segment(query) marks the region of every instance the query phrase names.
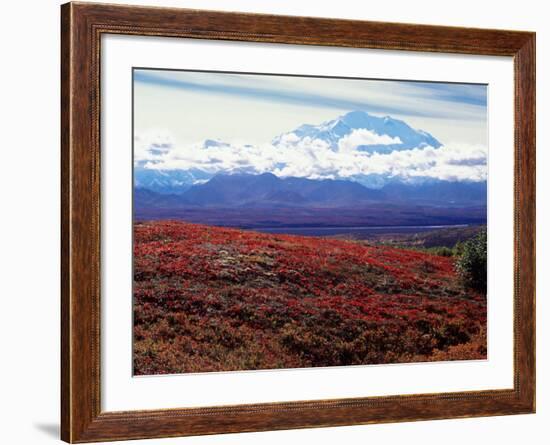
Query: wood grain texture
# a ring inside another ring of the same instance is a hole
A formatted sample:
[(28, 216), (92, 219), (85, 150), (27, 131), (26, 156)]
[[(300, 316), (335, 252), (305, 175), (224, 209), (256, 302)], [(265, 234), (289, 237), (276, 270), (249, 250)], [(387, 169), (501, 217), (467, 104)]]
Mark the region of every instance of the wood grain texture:
[[(326, 19), (94, 4), (68, 3), (61, 7), (61, 110), (61, 200), (62, 204), (61, 225), (61, 331), (61, 436), (67, 443), (284, 429), (464, 417), (532, 413), (535, 409), (535, 34), (526, 32), (459, 28)], [(99, 77), (100, 37), (105, 33), (348, 47), (513, 56), (515, 68), (515, 189), (514, 389), (503, 390), (330, 400), (151, 411), (101, 412), (100, 391), (100, 125), (100, 81)]]

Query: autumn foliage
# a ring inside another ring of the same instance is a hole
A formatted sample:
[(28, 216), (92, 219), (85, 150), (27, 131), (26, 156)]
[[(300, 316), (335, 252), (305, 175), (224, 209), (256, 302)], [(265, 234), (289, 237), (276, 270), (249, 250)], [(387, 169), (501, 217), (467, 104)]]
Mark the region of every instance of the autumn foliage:
[(452, 258), (354, 241), (270, 234), (170, 221), (135, 223), (134, 232), (134, 372), (139, 375), (196, 372), (373, 364), (406, 362), (486, 358), (486, 297), (482, 294), (463, 287), (455, 269)]

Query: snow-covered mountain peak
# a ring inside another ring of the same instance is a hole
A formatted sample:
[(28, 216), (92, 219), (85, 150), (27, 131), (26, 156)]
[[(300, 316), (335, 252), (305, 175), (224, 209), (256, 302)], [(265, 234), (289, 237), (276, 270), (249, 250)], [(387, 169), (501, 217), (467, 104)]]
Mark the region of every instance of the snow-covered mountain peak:
[(379, 117), (360, 110), (355, 110), (342, 115), (335, 119), (324, 122), (318, 125), (305, 124), (290, 132), (282, 134), (273, 140), (274, 145), (291, 142), (297, 144), (309, 138), (309, 140), (319, 140), (328, 144), (331, 150), (338, 151), (341, 147), (342, 139), (358, 133), (367, 134), (372, 137), (365, 138), (364, 143), (360, 143), (356, 146), (357, 150), (367, 152), (389, 153), (395, 150), (406, 150), (418, 147), (422, 148), (428, 146), (439, 148), (442, 144), (430, 134), (422, 130), (413, 129), (404, 121), (387, 116)]

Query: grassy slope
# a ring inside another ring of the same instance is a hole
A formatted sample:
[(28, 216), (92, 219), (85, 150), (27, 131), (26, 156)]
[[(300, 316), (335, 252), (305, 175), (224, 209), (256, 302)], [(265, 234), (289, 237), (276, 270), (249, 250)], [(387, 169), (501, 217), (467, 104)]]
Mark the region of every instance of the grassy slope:
[(368, 245), (358, 242), (285, 235), (273, 235), (177, 222), (163, 221), (135, 224), (135, 294), (134, 319), (135, 351), (134, 362), (136, 374), (150, 374), (385, 363), (434, 360), (486, 358), (486, 297), (462, 289), (454, 272), (452, 259), (414, 251)]

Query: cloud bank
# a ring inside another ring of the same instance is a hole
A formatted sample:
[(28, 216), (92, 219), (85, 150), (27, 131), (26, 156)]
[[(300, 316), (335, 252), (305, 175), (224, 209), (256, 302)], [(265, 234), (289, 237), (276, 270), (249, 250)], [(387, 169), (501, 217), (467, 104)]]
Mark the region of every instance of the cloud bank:
[(194, 144), (179, 145), (170, 133), (162, 130), (151, 131), (135, 136), (134, 159), (136, 165), (149, 169), (166, 170), (198, 170), (211, 174), (239, 172), (257, 174), (269, 172), (281, 177), (303, 177), (311, 179), (347, 179), (373, 185), (369, 178), (386, 180), (417, 181), (423, 179), (434, 179), (452, 181), (484, 181), (487, 177), (487, 149), (485, 145), (449, 144), (437, 148), (426, 146), (384, 154), (359, 151), (358, 147), (367, 144), (387, 145), (399, 143), (398, 139), (360, 129), (340, 139), (337, 151), (332, 150), (327, 142), (319, 139), (303, 138), (293, 138), (291, 134), (279, 141), (277, 145), (267, 144), (258, 145), (232, 144), (210, 140)]

